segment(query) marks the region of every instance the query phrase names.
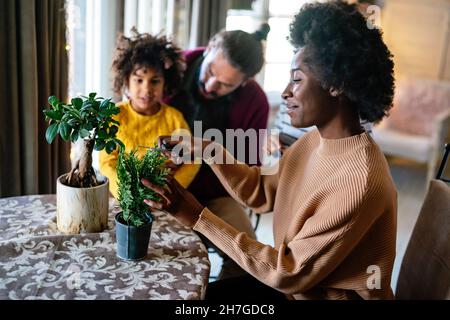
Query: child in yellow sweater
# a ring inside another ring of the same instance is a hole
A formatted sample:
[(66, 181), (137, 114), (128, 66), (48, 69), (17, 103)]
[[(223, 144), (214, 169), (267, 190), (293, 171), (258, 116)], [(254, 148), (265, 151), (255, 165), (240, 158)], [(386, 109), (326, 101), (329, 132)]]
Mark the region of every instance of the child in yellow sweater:
[[(172, 107), (162, 103), (163, 95), (172, 93), (180, 83), (184, 66), (180, 49), (164, 36), (153, 36), (149, 34), (140, 34), (133, 28), (133, 37), (128, 38), (123, 35), (119, 36), (115, 56), (112, 67), (114, 75), (114, 91), (118, 94), (122, 94), (123, 89), (128, 99), (117, 104), (122, 111), (114, 118), (120, 122), (119, 130), (117, 136), (125, 145), (127, 152), (141, 146), (153, 147), (157, 142), (158, 136), (176, 133), (185, 135), (190, 134), (189, 127), (181, 113)], [(118, 192), (116, 166), (118, 155), (117, 150), (108, 155), (104, 150), (100, 154), (100, 169), (103, 175), (107, 176), (110, 181), (110, 191), (117, 200)], [(176, 180), (185, 187), (189, 185), (199, 170), (199, 165), (193, 164), (184, 164), (173, 174)], [(137, 150), (141, 156), (147, 151), (144, 147)]]

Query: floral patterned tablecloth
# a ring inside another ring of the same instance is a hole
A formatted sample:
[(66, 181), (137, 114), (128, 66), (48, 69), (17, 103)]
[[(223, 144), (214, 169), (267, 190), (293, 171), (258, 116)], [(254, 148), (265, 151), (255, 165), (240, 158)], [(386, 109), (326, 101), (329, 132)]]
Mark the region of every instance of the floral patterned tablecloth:
[(0, 299), (165, 299), (201, 299), (208, 281), (210, 267), (207, 251), (200, 239), (193, 231), (181, 225), (173, 217), (161, 212), (155, 212), (147, 258), (136, 262), (122, 260), (116, 256), (116, 249), (114, 215), (118, 211), (111, 198), (108, 229), (100, 233), (89, 233), (77, 235), (64, 235), (58, 232), (56, 226), (56, 195), (39, 195), (7, 198), (0, 199)]

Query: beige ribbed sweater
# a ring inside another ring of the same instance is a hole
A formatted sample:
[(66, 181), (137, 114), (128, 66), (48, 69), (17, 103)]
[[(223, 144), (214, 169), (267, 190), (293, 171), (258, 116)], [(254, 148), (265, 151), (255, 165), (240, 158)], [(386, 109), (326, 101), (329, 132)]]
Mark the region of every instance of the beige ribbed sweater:
[(346, 299), (357, 298), (372, 299), (377, 298), (386, 299), (393, 298), (390, 283), (395, 254), (397, 195), (385, 158), (371, 137), (366, 133), (342, 139), (323, 139), (316, 129), (301, 138), (287, 150), (280, 162), (278, 173), (270, 176), (260, 175), (260, 169), (243, 164), (229, 165), (210, 165), (231, 195), (239, 201), (260, 213), (273, 210), (274, 247), (263, 244), (238, 231), (205, 208), (193, 228), (208, 238), (244, 269), (262, 282), (296, 299)]

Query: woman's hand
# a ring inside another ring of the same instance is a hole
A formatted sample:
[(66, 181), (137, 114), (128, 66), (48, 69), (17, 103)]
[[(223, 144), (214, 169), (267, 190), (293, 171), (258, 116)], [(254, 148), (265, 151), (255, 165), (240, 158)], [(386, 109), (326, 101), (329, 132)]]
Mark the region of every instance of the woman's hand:
[(152, 184), (149, 180), (143, 179), (141, 181), (145, 186), (151, 189), (159, 195), (162, 200), (158, 202), (150, 200), (143, 200), (149, 207), (167, 212), (171, 214), (181, 223), (192, 228), (195, 224), (204, 208), (192, 194), (181, 186), (172, 176), (168, 176), (167, 181), (167, 187), (163, 187)]

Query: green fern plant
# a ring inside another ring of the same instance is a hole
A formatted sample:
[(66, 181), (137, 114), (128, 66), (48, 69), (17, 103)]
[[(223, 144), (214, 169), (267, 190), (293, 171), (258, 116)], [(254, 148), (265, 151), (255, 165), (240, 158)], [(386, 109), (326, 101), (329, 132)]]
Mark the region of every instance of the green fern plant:
[(123, 147), (121, 148), (118, 156), (117, 167), (119, 203), (122, 210), (122, 215), (126, 224), (138, 227), (144, 224), (148, 221), (148, 207), (143, 200), (148, 199), (158, 201), (159, 199), (156, 193), (142, 184), (140, 179), (144, 178), (156, 185), (161, 186), (165, 186), (166, 182), (166, 178), (169, 173), (169, 169), (165, 167), (166, 158), (158, 148), (150, 148), (142, 158), (138, 158), (137, 149), (133, 149), (130, 153), (125, 152)]

